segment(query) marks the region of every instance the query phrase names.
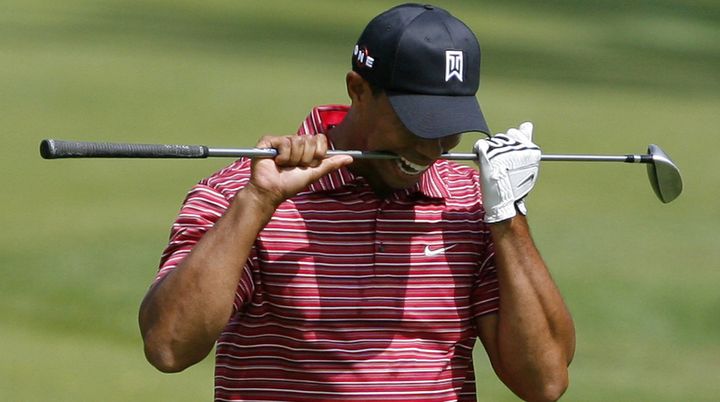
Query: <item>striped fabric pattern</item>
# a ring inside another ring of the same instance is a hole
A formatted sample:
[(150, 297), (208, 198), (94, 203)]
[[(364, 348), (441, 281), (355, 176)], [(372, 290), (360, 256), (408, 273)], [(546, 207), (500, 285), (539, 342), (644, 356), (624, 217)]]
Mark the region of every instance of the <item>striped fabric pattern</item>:
[[(363, 179), (344, 169), (331, 173), (281, 205), (257, 239), (237, 288), (235, 312), (216, 345), (215, 399), (219, 401), (320, 401), (324, 400), (363, 401), (475, 401), (475, 387), (471, 354), (477, 336), (474, 319), (498, 309), (498, 291), (489, 232), (484, 224), (477, 173), (473, 168), (440, 160), (429, 169), (415, 188), (398, 191), (388, 198), (378, 198)], [(250, 175), (250, 161), (242, 158), (191, 189), (172, 229), (170, 242), (163, 255), (157, 281), (184, 259), (201, 236), (221, 217), (236, 192), (246, 184)], [(308, 135), (325, 132), (344, 118), (347, 106), (316, 107), (300, 127), (299, 134)]]

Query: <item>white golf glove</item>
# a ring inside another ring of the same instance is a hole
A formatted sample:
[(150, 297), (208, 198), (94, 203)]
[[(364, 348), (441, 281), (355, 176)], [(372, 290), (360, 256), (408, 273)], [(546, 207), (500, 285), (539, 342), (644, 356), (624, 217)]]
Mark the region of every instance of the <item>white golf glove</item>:
[(477, 141), (474, 146), (474, 150), (478, 157), (477, 162), (479, 166), (483, 201), (486, 223), (494, 223), (514, 217), (519, 210), (524, 216), (527, 212), (522, 199), (531, 191), (536, 181), (541, 154), (540, 148), (532, 142), (532, 136), (533, 126), (531, 122), (525, 122), (517, 129), (513, 128), (502, 134), (498, 134), (489, 138)]

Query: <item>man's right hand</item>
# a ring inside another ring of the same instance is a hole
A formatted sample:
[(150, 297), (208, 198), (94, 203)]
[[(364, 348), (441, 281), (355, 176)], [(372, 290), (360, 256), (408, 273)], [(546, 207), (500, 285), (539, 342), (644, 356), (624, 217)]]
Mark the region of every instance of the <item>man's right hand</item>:
[(279, 152), (274, 159), (253, 159), (252, 174), (248, 187), (275, 206), (292, 197), (312, 183), (330, 172), (338, 169), (349, 164), (353, 161), (352, 157), (343, 155), (326, 158), (326, 154), (328, 147), (327, 137), (321, 133), (313, 136), (266, 136), (260, 139), (256, 146), (260, 148), (275, 148)]

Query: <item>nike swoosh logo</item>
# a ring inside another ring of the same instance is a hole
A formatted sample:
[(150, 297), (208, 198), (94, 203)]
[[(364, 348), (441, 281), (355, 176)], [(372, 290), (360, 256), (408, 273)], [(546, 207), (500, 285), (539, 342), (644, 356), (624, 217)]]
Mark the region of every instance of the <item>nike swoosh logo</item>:
[(426, 245), (424, 251), (424, 255), (428, 257), (431, 257), (439, 255), (444, 254), (444, 252), (451, 249), (457, 245), (458, 244), (453, 244), (453, 245), (436, 249), (431, 249), (429, 245)]
[(535, 177), (535, 175), (536, 174), (532, 173), (518, 184), (517, 187), (521, 187), (525, 184), (533, 181)]

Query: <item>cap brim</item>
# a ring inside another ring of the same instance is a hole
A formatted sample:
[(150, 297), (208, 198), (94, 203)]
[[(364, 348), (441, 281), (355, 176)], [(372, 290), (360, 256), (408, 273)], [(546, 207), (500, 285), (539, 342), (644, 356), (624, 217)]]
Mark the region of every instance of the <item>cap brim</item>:
[(489, 131), (486, 121), (475, 96), (450, 96), (395, 93), (387, 90), (387, 95), (394, 110), (407, 129), (417, 136), (428, 139), (433, 139), (466, 132), (481, 132), (489, 135)]

